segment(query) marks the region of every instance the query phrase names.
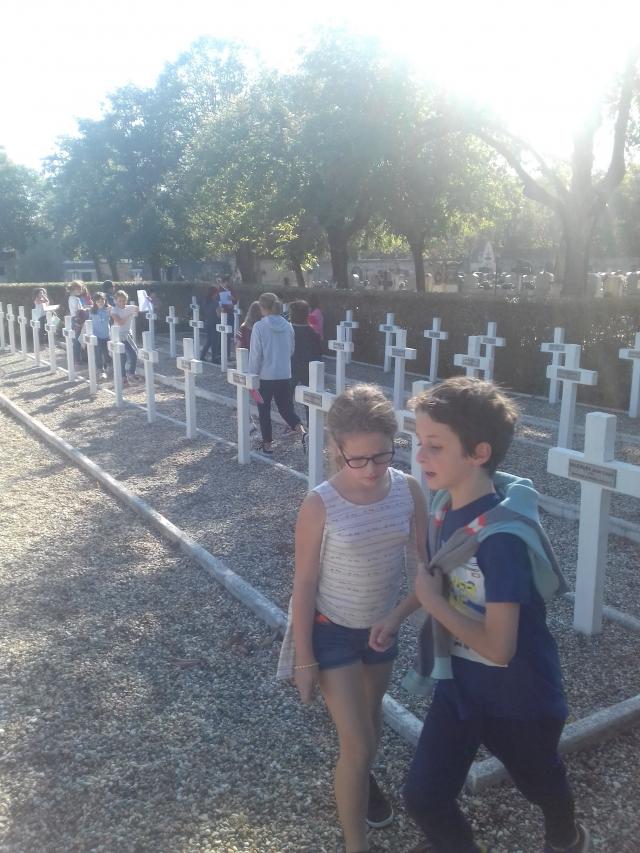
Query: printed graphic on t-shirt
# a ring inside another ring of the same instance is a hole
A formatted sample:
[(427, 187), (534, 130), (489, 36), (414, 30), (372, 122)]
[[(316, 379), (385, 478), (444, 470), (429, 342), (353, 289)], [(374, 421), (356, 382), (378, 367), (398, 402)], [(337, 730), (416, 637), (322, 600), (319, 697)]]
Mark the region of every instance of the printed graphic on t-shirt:
[[(467, 563), (453, 570), (449, 576), (450, 588), (449, 602), (452, 607), (463, 615), (476, 621), (483, 621), (485, 613), (485, 606), (486, 602), (484, 576), (478, 565), (476, 558), (472, 557)], [(465, 659), (490, 666), (500, 666), (471, 649), (460, 640), (454, 636), (451, 654)]]

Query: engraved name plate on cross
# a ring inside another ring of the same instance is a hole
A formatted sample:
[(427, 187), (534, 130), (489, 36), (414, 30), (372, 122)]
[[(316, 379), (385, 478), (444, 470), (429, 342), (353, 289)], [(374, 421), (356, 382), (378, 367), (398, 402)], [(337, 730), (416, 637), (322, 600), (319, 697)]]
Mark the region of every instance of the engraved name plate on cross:
[(87, 320), (84, 325), (85, 331), (81, 338), (86, 347), (88, 366), (89, 382), (90, 394), (94, 396), (97, 392), (97, 377), (95, 351), (98, 343), (97, 338), (93, 333), (93, 325), (91, 320)]
[(110, 339), (107, 344), (107, 348), (112, 358), (112, 363), (115, 399), (116, 407), (120, 408), (124, 406), (123, 391), (122, 360), (121, 356), (125, 351), (125, 343), (121, 340), (120, 327), (114, 324), (110, 330)]
[[(554, 337), (553, 342), (542, 342), (540, 351), (552, 354), (552, 366), (556, 367), (561, 365), (566, 353), (565, 334), (565, 329), (561, 327), (554, 327)], [(556, 404), (560, 398), (560, 384), (558, 380), (551, 379), (549, 385), (549, 403)]]
[(598, 378), (598, 372), (580, 368), (580, 362), (581, 346), (576, 344), (565, 344), (565, 366), (555, 366), (551, 365), (547, 367), (547, 378), (562, 381), (562, 396), (557, 446), (571, 449), (573, 445), (575, 413), (578, 385), (596, 386)]
[(553, 474), (580, 482), (581, 490), (579, 532), (574, 611), (574, 628), (589, 635), (601, 631), (606, 569), (610, 500), (613, 493), (640, 498), (640, 466), (615, 461), (616, 416), (596, 411), (586, 415), (584, 453), (558, 447), (549, 449), (547, 468)]
[(189, 325), (193, 330), (193, 350), (197, 356), (200, 352), (200, 329), (204, 328), (204, 324), (199, 317), (199, 307), (196, 305), (192, 307), (192, 319), (189, 323)]
[(7, 312), (6, 316), (9, 340), (9, 349), (11, 353), (16, 353), (15, 330), (15, 322), (16, 318), (13, 312), (13, 308), (12, 304), (7, 304)]
[(388, 354), (388, 348), (393, 344), (392, 337), (396, 330), (394, 313), (387, 313), (386, 318), (386, 323), (379, 325), (379, 331), (385, 334), (384, 353), (384, 372), (390, 372), (391, 368), (391, 358)]
[(24, 306), (19, 306), (18, 311), (18, 317), (17, 321), (19, 325), (20, 337), (20, 345), (22, 357), (25, 361), (27, 358), (27, 335), (26, 328), (29, 322), (28, 318), (25, 314), (25, 310)]
[(326, 415), (336, 396), (324, 390), (324, 363), (320, 361), (315, 361), (309, 363), (309, 386), (297, 386), (295, 390), (295, 400), (309, 408), (308, 453), (308, 485), (311, 490), (324, 481), (324, 444)]
[(414, 360), (417, 355), (416, 349), (406, 347), (407, 330), (397, 328), (395, 333), (396, 337), (395, 345), (389, 347), (388, 355), (395, 360), (394, 382), (393, 395), (393, 404), (396, 411), (404, 409), (406, 360)]
[[(346, 334), (344, 339), (348, 342), (352, 342), (352, 330), (359, 328), (359, 322), (353, 321), (353, 310), (346, 310), (345, 320), (340, 323), (345, 328)], [(348, 351), (346, 354), (346, 363), (349, 364), (352, 360), (352, 351)]]
[(228, 367), (228, 351), (227, 336), (233, 333), (233, 328), (227, 323), (228, 316), (226, 312), (221, 312), (221, 322), (216, 325), (216, 330), (220, 335), (220, 350), (221, 358), (220, 363), (222, 372), (226, 372)]
[(179, 318), (175, 314), (175, 306), (169, 306), (169, 315), (165, 318), (169, 328), (169, 351), (170, 357), (175, 358), (176, 356), (176, 326), (179, 322)]
[(70, 381), (74, 381), (76, 377), (75, 368), (75, 363), (73, 343), (75, 338), (75, 331), (73, 327), (73, 318), (68, 315), (64, 317), (64, 326), (62, 333), (65, 340), (68, 378)]
[(183, 339), (183, 357), (177, 357), (177, 367), (184, 372), (185, 412), (186, 410), (186, 437), (191, 439), (195, 437), (197, 433), (197, 422), (195, 380), (196, 375), (201, 374), (203, 370), (203, 363), (194, 357), (194, 342), (190, 337)]
[(429, 382), (434, 384), (437, 380), (440, 341), (448, 339), (448, 332), (441, 330), (442, 319), (434, 316), (433, 321), (432, 328), (424, 331), (424, 337), (431, 341), (429, 373)]
[(478, 377), (481, 371), (486, 377), (488, 370), (491, 374), (493, 370), (493, 360), (486, 357), (481, 356), (481, 336), (468, 336), (468, 350), (466, 354), (454, 354), (454, 366), (465, 367), (465, 375), (471, 377)]
[(619, 359), (632, 360), (632, 373), (630, 399), (628, 414), (630, 418), (636, 418), (640, 417), (640, 332), (636, 332), (634, 348), (623, 348), (619, 350)]
[(259, 390), (260, 380), (258, 374), (250, 374), (247, 370), (248, 366), (249, 352), (246, 348), (237, 348), (236, 353), (236, 368), (227, 370), (227, 381), (237, 387), (237, 417), (238, 439), (238, 464), (247, 464), (250, 460), (250, 403), (249, 390)]
[(480, 335), (481, 348), (483, 345), (485, 348), (484, 356), (489, 359), (491, 363), (489, 369), (485, 371), (484, 378), (489, 381), (493, 380), (493, 372), (495, 360), (495, 351), (497, 347), (505, 347), (506, 343), (506, 338), (497, 337), (497, 323), (493, 321), (489, 321), (487, 327), (487, 331), (486, 335)]
[(337, 330), (337, 340), (328, 341), (328, 348), (336, 353), (336, 394), (342, 394), (346, 387), (346, 353), (353, 350), (353, 342), (346, 342), (346, 331), (342, 325), (338, 325)]
[(147, 404), (147, 420), (149, 424), (154, 423), (156, 419), (155, 388), (154, 383), (154, 365), (158, 363), (159, 357), (158, 351), (154, 349), (154, 341), (153, 337), (149, 331), (142, 333), (143, 347), (138, 352), (138, 356), (143, 362), (145, 377), (145, 384)]

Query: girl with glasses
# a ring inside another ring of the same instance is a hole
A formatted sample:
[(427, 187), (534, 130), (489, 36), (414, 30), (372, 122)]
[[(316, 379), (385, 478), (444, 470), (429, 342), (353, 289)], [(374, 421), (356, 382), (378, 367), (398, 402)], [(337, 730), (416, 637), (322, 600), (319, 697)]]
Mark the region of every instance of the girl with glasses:
[(397, 636), (401, 622), (420, 605), (413, 594), (400, 598), (407, 556), (424, 558), (426, 535), (426, 502), (416, 480), (391, 466), (397, 423), (392, 405), (376, 385), (355, 385), (336, 398), (328, 414), (327, 424), (336, 473), (306, 496), (298, 515), (295, 538), (295, 577), (288, 625), (278, 667), (278, 677), (293, 677), (303, 703), (310, 702), (318, 685), (338, 733), (340, 752), (334, 775), (335, 795), (347, 853), (368, 852), (367, 827), (387, 826), (394, 814), (371, 772), (380, 737), (382, 701), (398, 651)]

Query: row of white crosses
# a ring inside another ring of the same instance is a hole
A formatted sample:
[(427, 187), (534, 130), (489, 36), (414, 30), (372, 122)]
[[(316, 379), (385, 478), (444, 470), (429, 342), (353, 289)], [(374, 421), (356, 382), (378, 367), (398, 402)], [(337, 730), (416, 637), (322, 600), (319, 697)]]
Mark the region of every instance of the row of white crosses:
[(610, 499), (614, 493), (640, 498), (640, 466), (615, 461), (616, 416), (596, 411), (586, 415), (585, 442), (583, 453), (566, 448), (556, 447), (549, 450), (547, 467), (551, 473), (580, 482), (581, 488), (578, 549), (574, 611), (574, 628), (589, 635), (601, 631), (606, 569)]

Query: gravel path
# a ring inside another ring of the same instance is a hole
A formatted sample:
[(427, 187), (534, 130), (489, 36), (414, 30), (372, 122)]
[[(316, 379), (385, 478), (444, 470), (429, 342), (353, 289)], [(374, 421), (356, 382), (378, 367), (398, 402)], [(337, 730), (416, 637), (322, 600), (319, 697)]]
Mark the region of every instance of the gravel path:
[[(328, 776), (335, 747), (321, 709), (301, 709), (287, 688), (273, 686), (276, 648), (267, 633), (195, 569), (117, 507), (115, 503), (2, 416), (1, 465), (7, 489), (0, 495), (3, 543), (9, 543), (1, 574), (6, 650), (0, 670), (5, 688), (0, 714), (4, 731), (0, 773), (8, 778), (0, 795), (0, 850), (336, 850), (336, 836)], [(291, 579), (291, 526), (305, 486), (281, 470), (255, 465), (240, 470), (231, 451), (202, 438), (187, 443), (175, 426), (161, 422), (149, 428), (139, 410), (116, 411), (107, 393), (90, 402), (87, 390), (4, 357), (2, 391), (109, 470), (281, 605), (287, 600)], [(571, 760), (584, 813), (607, 851), (636, 850), (638, 797), (633, 752), (639, 745), (637, 730)], [(558, 601), (551, 609), (568, 675), (570, 702), (579, 715), (640, 691), (636, 642), (614, 625), (596, 639), (576, 638), (566, 627), (569, 605)], [(538, 818), (506, 787), (467, 800), (477, 822), (502, 850), (534, 850), (540, 847)], [(395, 736), (385, 733), (380, 775), (395, 793), (399, 791), (409, 752)], [(383, 849), (401, 851), (414, 839), (403, 819), (391, 838), (378, 834)], [(160, 405), (177, 414), (182, 400), (168, 392)], [(258, 769), (257, 786), (239, 778), (252, 762)], [(565, 522), (552, 534), (565, 541), (575, 534)], [(403, 658), (408, 661), (411, 651), (410, 630), (403, 643)], [(247, 685), (257, 700), (247, 706)], [(313, 828), (305, 819), (313, 802)], [(622, 554), (620, 571), (633, 564)]]

